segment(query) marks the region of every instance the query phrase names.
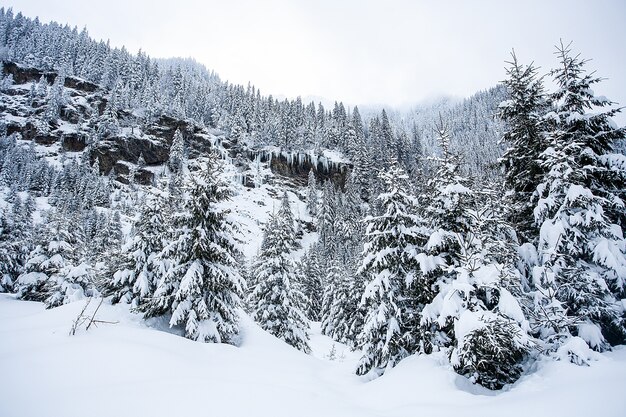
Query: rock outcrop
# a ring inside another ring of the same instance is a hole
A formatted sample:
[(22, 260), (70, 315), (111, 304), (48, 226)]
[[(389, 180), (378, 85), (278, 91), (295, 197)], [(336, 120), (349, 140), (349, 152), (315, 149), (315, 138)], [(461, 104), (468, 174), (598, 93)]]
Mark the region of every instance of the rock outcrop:
[[(89, 159), (93, 164), (97, 158), (102, 175), (113, 173), (116, 180), (127, 184), (130, 164), (136, 164), (142, 155), (147, 167), (164, 165), (169, 157), (169, 151), (175, 133), (178, 129), (183, 135), (188, 158), (193, 159), (206, 154), (213, 145), (223, 148), (236, 167), (242, 174), (242, 184), (253, 186), (251, 178), (251, 162), (267, 163), (274, 174), (288, 178), (296, 185), (306, 185), (310, 169), (314, 171), (319, 181), (332, 180), (337, 186), (344, 187), (350, 163), (332, 161), (323, 156), (312, 153), (285, 152), (275, 148), (249, 149), (240, 143), (223, 137), (221, 132), (208, 130), (189, 120), (182, 120), (164, 114), (149, 123), (129, 111), (119, 110), (117, 116), (120, 128), (118, 133), (108, 136), (98, 135), (98, 118), (103, 114), (108, 100), (105, 89), (87, 81), (74, 77), (65, 77), (65, 84), (67, 101), (60, 110), (59, 118), (49, 122), (45, 119), (46, 99), (41, 97), (30, 97), (30, 89), (23, 84), (39, 81), (42, 75), (50, 85), (56, 80), (58, 73), (25, 67), (10, 62), (3, 64), (2, 74), (13, 76), (15, 86), (0, 96), (0, 109), (5, 115), (0, 121), (7, 135), (19, 133), (22, 139), (44, 146), (59, 146), (65, 152), (89, 152)], [(138, 167), (135, 182), (147, 185), (154, 182), (153, 170)]]

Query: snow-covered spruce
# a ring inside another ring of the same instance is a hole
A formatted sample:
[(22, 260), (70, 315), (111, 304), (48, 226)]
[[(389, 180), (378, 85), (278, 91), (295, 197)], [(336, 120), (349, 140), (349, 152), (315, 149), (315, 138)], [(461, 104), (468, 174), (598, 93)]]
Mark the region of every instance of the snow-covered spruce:
[(307, 201), (307, 209), (309, 213), (312, 217), (316, 217), (318, 210), (318, 197), (317, 184), (314, 171), (312, 169), (309, 171), (308, 178)]
[(514, 226), (522, 243), (529, 242), (535, 243), (539, 233), (535, 226), (533, 212), (534, 207), (533, 196), (537, 186), (542, 181), (545, 171), (539, 162), (539, 156), (546, 147), (546, 122), (543, 116), (549, 110), (542, 80), (537, 74), (537, 68), (532, 65), (524, 66), (518, 62), (516, 55), (512, 52), (512, 60), (507, 71), (507, 79), (503, 82), (507, 91), (507, 99), (500, 104), (498, 116), (505, 121), (507, 129), (502, 138), (508, 147), (500, 161), (505, 170), (505, 183), (507, 191), (508, 219)]
[(265, 330), (304, 352), (309, 353), (310, 349), (308, 343), (308, 321), (303, 311), (306, 306), (305, 298), (299, 288), (294, 261), (290, 252), (296, 247), (295, 234), (291, 215), (285, 212), (289, 210), (288, 201), (284, 196), (282, 206), (277, 214), (272, 214), (265, 228), (264, 241), (259, 254), (254, 262), (252, 272), (254, 276), (255, 285), (249, 297), (252, 318)]
[(467, 216), (471, 221), (469, 229), (464, 233), (455, 233), (458, 243), (457, 264), (448, 268), (448, 274), (437, 282), (438, 292), (432, 302), (424, 307), (422, 314), (422, 326), (426, 329), (438, 329), (438, 345), (443, 348), (452, 347), (450, 354), (452, 364), (457, 372), (490, 389), (497, 389), (518, 379), (522, 371), (521, 364), (533, 344), (528, 334), (530, 328), (519, 300), (522, 293), (520, 275), (515, 268), (515, 250), (507, 241), (513, 230), (492, 209), (493, 203), (483, 196), (486, 203), (480, 210), (468, 210)]
[(301, 287), (307, 303), (305, 311), (307, 318), (313, 321), (321, 321), (322, 299), (319, 294), (323, 294), (322, 277), (323, 273), (320, 262), (319, 255), (319, 245), (313, 243), (304, 254), (300, 263), (299, 272), (302, 280)]
[(32, 215), (33, 209), (26, 201), (23, 205), (21, 198), (17, 195), (13, 198), (12, 209), (0, 213), (0, 292), (4, 292), (13, 291), (15, 282), (25, 263), (31, 249), (32, 239)]
[(626, 156), (614, 153), (615, 142), (625, 137), (625, 129), (616, 127), (609, 117), (619, 112), (607, 98), (594, 96), (591, 87), (601, 80), (586, 72), (584, 60), (572, 55), (570, 47), (562, 44), (557, 49), (561, 67), (552, 71), (557, 87), (551, 98), (554, 108), (546, 117), (550, 121), (547, 141), (550, 145), (540, 156), (540, 164), (546, 171), (545, 177), (536, 189), (537, 203), (534, 213), (539, 229), (539, 265), (534, 269), (532, 282), (535, 295), (537, 332), (550, 350), (555, 350), (571, 335), (580, 335), (595, 350), (606, 350), (611, 343), (623, 343), (626, 336), (623, 318), (623, 306), (617, 301), (624, 296), (626, 286), (626, 246), (621, 225), (626, 217), (626, 207), (622, 199), (626, 182)]
[(367, 218), (365, 241), (362, 264), (358, 273), (364, 275), (366, 284), (362, 300), (366, 312), (366, 316), (361, 339), (363, 354), (358, 366), (357, 373), (361, 375), (371, 372), (381, 374), (387, 367), (392, 367), (411, 352), (412, 347), (407, 346), (403, 337), (406, 330), (403, 314), (406, 290), (407, 286), (419, 272), (419, 265), (411, 249), (418, 244), (422, 236), (421, 221), (415, 214), (416, 201), (405, 191), (407, 176), (400, 168), (392, 164), (392, 168), (389, 172), (381, 173), (381, 179), (385, 185), (387, 191), (379, 195), (377, 199), (383, 211), (382, 215)]
[(179, 227), (176, 240), (169, 245), (172, 265), (159, 282), (152, 298), (141, 307), (148, 317), (171, 313), (170, 326), (183, 325), (186, 338), (205, 342), (233, 343), (238, 331), (238, 316), (245, 283), (238, 271), (237, 252), (233, 235), (233, 226), (226, 217), (227, 211), (216, 205), (228, 198), (230, 193), (228, 186), (221, 178), (221, 163), (212, 152), (207, 159), (192, 175), (189, 186), (189, 197), (185, 203), (185, 211), (177, 221)]
[[(473, 208), (473, 194), (470, 188), (468, 179), (460, 174), (460, 159), (450, 148), (450, 130), (441, 119), (437, 127), (439, 144), (441, 149), (441, 156), (431, 158), (435, 171), (427, 186), (428, 192), (422, 198), (424, 205), (423, 211), (429, 235), (423, 248), (416, 247), (422, 270), (421, 281), (418, 289), (414, 294), (421, 299), (423, 305), (431, 303), (437, 292), (450, 281), (454, 279), (454, 268), (461, 265), (461, 248), (458, 236), (464, 236), (469, 229), (471, 221), (468, 210)], [(449, 346), (453, 322), (434, 323), (424, 316), (420, 317), (419, 342), (424, 352), (429, 353), (441, 346)]]
[(30, 254), (27, 260), (24, 272), (18, 277), (16, 287), (18, 298), (29, 300), (45, 302), (47, 308), (53, 308), (95, 294), (92, 269), (90, 265), (83, 262), (77, 265), (76, 235), (70, 232), (70, 218), (64, 213), (57, 210), (48, 214), (47, 226), (36, 247)]
[(165, 228), (166, 223), (165, 208), (160, 200), (164, 198), (156, 194), (148, 197), (143, 207), (138, 220), (135, 224), (130, 238), (119, 255), (119, 267), (105, 285), (106, 289), (105, 293), (112, 296), (112, 303), (123, 302), (128, 303), (135, 308), (145, 303), (154, 293), (162, 274), (167, 268), (162, 265), (160, 255), (166, 243), (165, 239), (167, 230)]

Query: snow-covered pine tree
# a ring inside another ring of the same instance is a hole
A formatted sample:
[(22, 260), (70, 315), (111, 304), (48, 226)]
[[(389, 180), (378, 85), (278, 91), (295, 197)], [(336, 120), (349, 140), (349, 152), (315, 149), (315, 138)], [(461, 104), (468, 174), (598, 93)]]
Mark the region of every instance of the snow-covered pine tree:
[(174, 133), (169, 153), (169, 158), (167, 164), (169, 170), (173, 173), (178, 173), (183, 169), (185, 157), (184, 140), (183, 136), (179, 128)]
[(294, 261), (291, 254), (293, 247), (293, 225), (277, 214), (272, 214), (265, 231), (264, 241), (259, 254), (253, 265), (253, 273), (256, 284), (250, 295), (249, 302), (252, 312), (250, 316), (265, 330), (289, 344), (306, 353), (310, 352), (308, 341), (308, 321), (303, 311), (303, 302), (305, 298), (298, 288)]
[(103, 138), (116, 135), (120, 129), (118, 117), (118, 99), (116, 90), (113, 90), (106, 104), (103, 112), (100, 116), (98, 122), (98, 134), (99, 138)]
[[(570, 46), (561, 44), (557, 49), (561, 67), (552, 71), (557, 87), (551, 98), (555, 109), (547, 115), (551, 125), (547, 138), (549, 146), (540, 156), (540, 163), (547, 173), (537, 188), (537, 205), (534, 212), (539, 229), (539, 266), (535, 268), (533, 281), (538, 318), (538, 332), (550, 349), (555, 349), (570, 335), (583, 337), (592, 349), (603, 350), (608, 348), (608, 343), (622, 343), (626, 335), (622, 318), (623, 308), (615, 299), (623, 297), (626, 280), (626, 244), (620, 223), (625, 213), (624, 203), (620, 197), (626, 185), (626, 156), (614, 153), (614, 143), (625, 137), (626, 129), (616, 127), (610, 118), (620, 110), (611, 107), (612, 103), (606, 98), (595, 96), (591, 87), (602, 80), (585, 70), (586, 61), (572, 55)], [(542, 312), (553, 305), (558, 315), (557, 320)]]
[(386, 368), (392, 367), (409, 354), (403, 340), (404, 327), (403, 306), (406, 283), (411, 282), (418, 273), (419, 265), (415, 256), (414, 247), (420, 239), (420, 220), (416, 215), (416, 200), (406, 192), (408, 176), (398, 166), (396, 161), (392, 159), (390, 169), (380, 175), (386, 189), (377, 199), (383, 211), (381, 215), (366, 218), (366, 231), (362, 265), (357, 273), (365, 275), (366, 284), (362, 300), (367, 313), (361, 339), (363, 354), (356, 372), (361, 375), (371, 372), (382, 374)]
[(129, 240), (124, 246), (120, 255), (119, 266), (106, 285), (106, 295), (112, 295), (112, 303), (123, 302), (128, 303), (135, 308), (140, 306), (151, 298), (158, 282), (161, 277), (159, 261), (159, 255), (164, 247), (165, 229), (166, 221), (163, 208), (160, 202), (161, 197), (152, 194), (147, 200), (140, 213), (139, 218), (133, 228), (133, 232)]
[(322, 279), (323, 272), (321, 266), (319, 256), (319, 249), (317, 244), (313, 244), (308, 249), (303, 256), (301, 263), (302, 285), (302, 291), (308, 302), (305, 313), (308, 319), (315, 321), (321, 321), (322, 301), (323, 292)]
[(351, 283), (349, 272), (339, 259), (334, 259), (331, 263), (329, 275), (327, 280), (333, 283), (327, 287), (333, 292), (327, 295), (328, 299), (326, 302), (330, 304), (328, 310), (327, 316), (323, 317), (322, 325), (324, 333), (339, 342), (348, 344), (350, 333), (350, 319), (359, 305), (349, 298), (350, 293)]
[(15, 282), (18, 276), (22, 271), (26, 260), (32, 248), (32, 213), (35, 207), (28, 207), (32, 202), (29, 195), (24, 204), (18, 194), (16, 195), (12, 205), (12, 209), (0, 214), (0, 291), (12, 291)]
[[(465, 236), (471, 225), (471, 220), (468, 215), (468, 209), (472, 208), (473, 193), (468, 187), (469, 181), (460, 174), (460, 162), (458, 156), (450, 151), (450, 131), (441, 119), (436, 127), (441, 153), (440, 157), (430, 157), (435, 171), (427, 186), (428, 193), (423, 197), (423, 211), (430, 235), (421, 253), (416, 249), (419, 254), (421, 271), (412, 293), (423, 303), (429, 303), (440, 289), (454, 278), (453, 269), (461, 264), (461, 247), (457, 236)], [(438, 346), (449, 346), (453, 322), (434, 323), (428, 317), (421, 316), (418, 340), (421, 350), (429, 353)]]
[(422, 323), (433, 324), (441, 331), (442, 347), (452, 347), (450, 354), (451, 363), (457, 372), (490, 389), (497, 389), (518, 379), (522, 371), (521, 363), (530, 349), (529, 324), (518, 299), (521, 294), (521, 277), (515, 266), (517, 257), (512, 239), (514, 235), (513, 229), (502, 220), (500, 211), (494, 209), (499, 203), (487, 193), (481, 193), (482, 206), (478, 209), (467, 208), (466, 218), (470, 220), (469, 227), (465, 232), (455, 234), (458, 243), (457, 264), (448, 270), (448, 276), (437, 283), (437, 293), (432, 302), (426, 305), (422, 312)]
[(336, 213), (337, 209), (336, 204), (337, 199), (335, 190), (330, 180), (323, 184), (322, 191), (323, 189), (321, 203), (318, 209), (317, 218), (317, 226), (321, 248), (323, 255), (324, 261), (328, 260), (334, 256), (336, 245)]
[(335, 296), (337, 292), (337, 283), (343, 279), (343, 268), (333, 258), (326, 261), (328, 267), (328, 271), (324, 277), (323, 286), (320, 315), (321, 329), (322, 334), (332, 337), (334, 333), (333, 324), (334, 326), (334, 319), (332, 315), (332, 308), (335, 301)]
[(359, 256), (362, 249), (364, 234), (364, 211), (355, 173), (351, 171), (346, 181), (342, 202), (342, 208), (339, 212), (340, 215), (336, 222), (336, 229), (338, 245), (342, 247), (340, 258), (349, 270), (353, 272), (358, 268)]
[(310, 215), (315, 218), (317, 216), (318, 208), (318, 199), (317, 184), (314, 172), (312, 168), (309, 172), (308, 177), (307, 200), (307, 209)]
[(231, 191), (221, 177), (222, 169), (217, 155), (210, 153), (206, 162), (191, 178), (189, 186), (189, 197), (184, 206), (185, 211), (178, 220), (180, 226), (179, 237), (165, 250), (170, 252), (174, 263), (159, 283), (152, 298), (141, 307), (148, 317), (171, 312), (170, 326), (183, 324), (186, 338), (206, 342), (233, 343), (239, 331), (238, 322), (238, 311), (241, 306), (241, 298), (246, 284), (238, 271), (237, 262), (238, 251), (235, 246), (234, 233), (234, 226), (227, 218), (228, 212), (217, 205), (228, 198)]
[(69, 225), (71, 218), (66, 211), (61, 212), (57, 211), (49, 212), (44, 232), (38, 245), (30, 254), (26, 263), (25, 270), (17, 279), (17, 292), (20, 299), (45, 302), (47, 308), (53, 308), (95, 294), (91, 267), (85, 263), (81, 263), (77, 266), (73, 257), (76, 238), (69, 230)]
[(44, 117), (47, 122), (55, 122), (60, 117), (61, 109), (65, 105), (66, 101), (64, 94), (64, 87), (63, 87), (65, 79), (63, 75), (59, 74), (56, 78), (49, 92), (47, 99), (47, 104)]
[(281, 219), (281, 227), (284, 227), (284, 237), (286, 240), (284, 244), (288, 252), (291, 252), (300, 248), (301, 246), (297, 239), (294, 218), (290, 205), (288, 193), (285, 191), (281, 199), (281, 204), (276, 216)]
[(499, 105), (499, 117), (506, 122), (507, 129), (503, 136), (503, 141), (509, 146), (500, 161), (505, 170), (505, 185), (508, 191), (507, 195), (509, 211), (509, 220), (514, 226), (522, 242), (530, 242), (535, 243), (538, 236), (538, 231), (535, 225), (533, 212), (534, 208), (533, 195), (537, 187), (543, 178), (544, 170), (539, 163), (539, 156), (546, 148), (545, 128), (546, 124), (543, 116), (547, 111), (547, 101), (544, 90), (542, 78), (537, 77), (537, 68), (532, 65), (522, 66), (513, 51), (510, 66), (507, 70), (507, 78), (503, 83), (506, 87), (508, 98)]

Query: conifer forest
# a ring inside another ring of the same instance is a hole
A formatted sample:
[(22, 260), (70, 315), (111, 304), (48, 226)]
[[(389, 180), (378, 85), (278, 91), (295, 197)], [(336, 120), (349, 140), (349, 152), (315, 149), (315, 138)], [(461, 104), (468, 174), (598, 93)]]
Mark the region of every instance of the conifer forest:
[(273, 97), (253, 86), (227, 82), (192, 58), (156, 58), (92, 38), (88, 31), (0, 7), (0, 405), (0, 416), (146, 415), (401, 416), (468, 415), (589, 415), (626, 416), (626, 238), (626, 128), (613, 121), (622, 108), (609, 97), (596, 95), (605, 81), (590, 51), (579, 50), (576, 40), (545, 39), (547, 45), (555, 44), (551, 68), (540, 68), (509, 49), (500, 83), (461, 100), (440, 99), (404, 110)]

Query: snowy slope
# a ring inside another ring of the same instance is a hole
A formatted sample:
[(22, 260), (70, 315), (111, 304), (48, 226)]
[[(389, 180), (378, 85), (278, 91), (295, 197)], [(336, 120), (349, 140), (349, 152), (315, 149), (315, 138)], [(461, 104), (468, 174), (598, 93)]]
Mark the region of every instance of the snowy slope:
[(626, 409), (626, 397), (622, 394), (626, 381), (626, 349), (620, 348), (587, 367), (580, 367), (564, 362), (541, 362), (534, 373), (524, 377), (507, 392), (493, 393), (472, 386), (445, 366), (443, 358), (436, 355), (408, 358), (380, 378), (369, 382), (352, 374), (358, 355), (335, 343), (337, 360), (329, 360), (328, 355), (333, 342), (314, 329), (311, 344), (314, 354), (306, 355), (264, 332), (246, 316), (242, 320), (242, 346), (197, 343), (159, 329), (160, 322), (145, 323), (140, 316), (129, 313), (126, 306), (103, 304), (98, 315), (99, 319), (119, 322), (68, 335), (72, 322), (85, 303), (78, 302), (47, 311), (42, 304), (15, 300), (12, 296), (1, 294), (0, 300), (0, 413), (2, 417), (145, 416), (304, 416), (485, 416), (624, 416)]

